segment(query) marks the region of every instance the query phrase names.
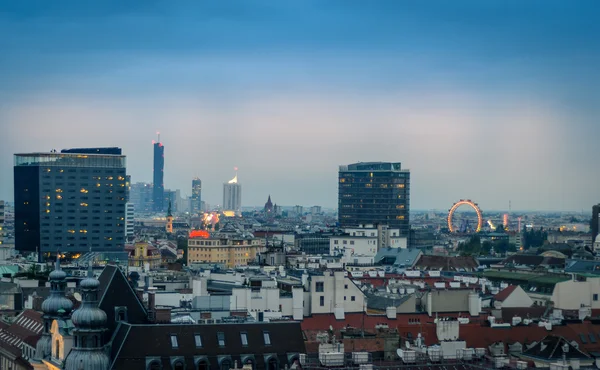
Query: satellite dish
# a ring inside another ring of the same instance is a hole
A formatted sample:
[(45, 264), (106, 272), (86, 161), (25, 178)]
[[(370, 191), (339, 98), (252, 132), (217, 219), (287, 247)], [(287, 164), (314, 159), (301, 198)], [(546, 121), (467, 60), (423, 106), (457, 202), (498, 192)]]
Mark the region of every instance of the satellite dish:
[(79, 302), (83, 301), (82, 300), (82, 297), (80, 293), (76, 292), (73, 295), (75, 299)]

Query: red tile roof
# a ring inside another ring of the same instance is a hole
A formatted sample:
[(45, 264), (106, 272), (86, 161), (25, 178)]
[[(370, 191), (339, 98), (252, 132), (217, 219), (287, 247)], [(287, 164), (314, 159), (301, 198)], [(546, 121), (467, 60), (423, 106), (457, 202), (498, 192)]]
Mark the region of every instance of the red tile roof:
[(501, 302), (508, 298), (511, 293), (512, 295), (513, 291), (518, 287), (515, 285), (509, 285), (509, 286), (498, 293), (494, 296), (494, 299)]

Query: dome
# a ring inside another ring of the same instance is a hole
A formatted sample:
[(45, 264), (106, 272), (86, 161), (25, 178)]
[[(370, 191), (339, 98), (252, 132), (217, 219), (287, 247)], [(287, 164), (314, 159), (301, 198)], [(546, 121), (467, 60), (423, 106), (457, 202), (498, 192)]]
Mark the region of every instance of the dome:
[(80, 288), (86, 290), (94, 289), (98, 289), (100, 284), (100, 283), (97, 279), (88, 277), (89, 278), (86, 278), (80, 282)]
[(63, 312), (67, 314), (71, 312), (73, 308), (73, 302), (67, 298), (61, 295), (52, 295), (44, 301), (43, 300), (42, 307), (42, 311), (47, 315), (53, 316), (57, 316)]
[(106, 313), (102, 310), (98, 308), (94, 307), (85, 306), (76, 310), (72, 315), (71, 319), (76, 328), (81, 329), (96, 329), (94, 328), (103, 329), (106, 325), (107, 321), (107, 317)]
[(102, 351), (84, 351), (76, 349), (73, 349), (69, 354), (65, 361), (65, 370), (107, 370), (110, 366), (110, 360), (107, 354)]
[(60, 270), (53, 270), (49, 275), (49, 279), (53, 281), (61, 281), (66, 279), (67, 275), (65, 272), (59, 269)]

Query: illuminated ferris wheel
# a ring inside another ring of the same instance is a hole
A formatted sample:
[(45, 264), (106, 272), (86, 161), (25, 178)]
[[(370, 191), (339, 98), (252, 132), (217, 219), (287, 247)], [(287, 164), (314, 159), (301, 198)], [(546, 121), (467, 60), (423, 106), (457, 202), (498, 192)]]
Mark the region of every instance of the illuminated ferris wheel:
[[(474, 231), (477, 232), (481, 231), (483, 224), (483, 219), (481, 210), (478, 205), (470, 200), (464, 200), (462, 199), (454, 204), (449, 211), (447, 219), (449, 231), (453, 233), (466, 233)], [(471, 213), (461, 213), (462, 218), (455, 215), (455, 211), (462, 206), (466, 206), (472, 208), (475, 214), (473, 218)], [(476, 224), (475, 230), (472, 226)]]

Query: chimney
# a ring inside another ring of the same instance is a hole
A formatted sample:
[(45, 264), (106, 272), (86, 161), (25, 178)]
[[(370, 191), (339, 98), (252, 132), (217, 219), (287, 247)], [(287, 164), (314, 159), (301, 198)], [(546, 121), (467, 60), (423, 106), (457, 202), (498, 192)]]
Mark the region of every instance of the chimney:
[(144, 290), (143, 288), (140, 288), (136, 289), (136, 294), (141, 303), (143, 304), (143, 298)]
[(155, 322), (156, 318), (155, 301), (155, 292), (153, 291), (149, 291), (148, 294), (148, 318), (150, 322)]

